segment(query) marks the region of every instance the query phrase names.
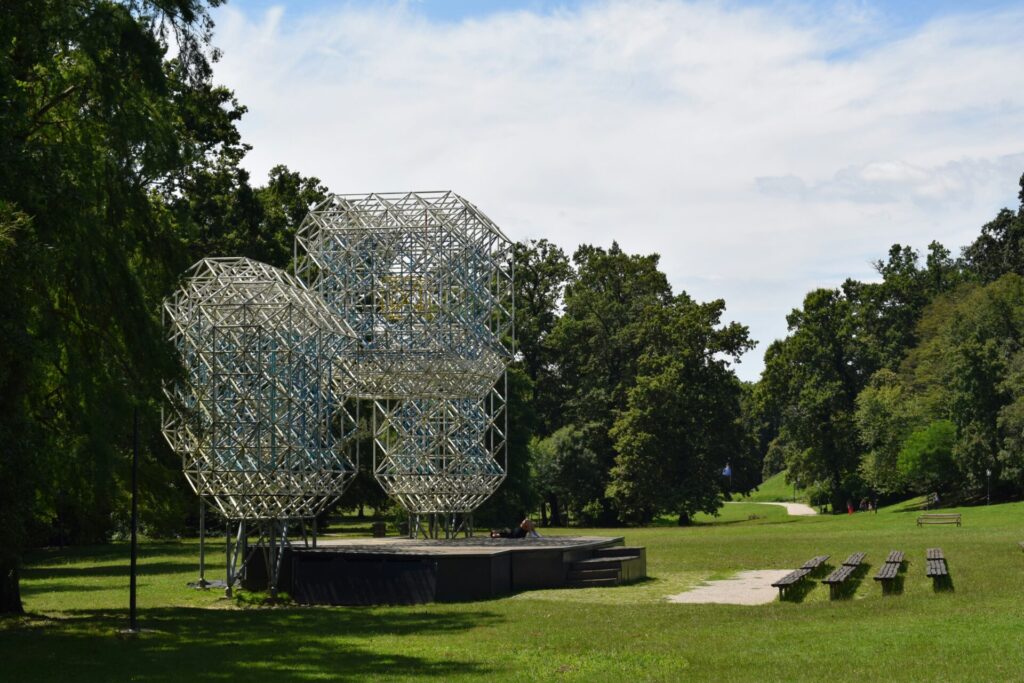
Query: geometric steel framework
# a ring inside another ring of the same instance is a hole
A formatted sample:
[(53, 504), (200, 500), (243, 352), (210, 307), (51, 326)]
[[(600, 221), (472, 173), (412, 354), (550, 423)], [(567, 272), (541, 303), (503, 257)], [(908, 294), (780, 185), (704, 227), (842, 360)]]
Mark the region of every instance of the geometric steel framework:
[(455, 530), (457, 515), (467, 516), (496, 490), (505, 477), (507, 419), (504, 407), (505, 369), (512, 355), (508, 345), (513, 333), (513, 277), (510, 241), (493, 222), (468, 201), (451, 192), (334, 195), (312, 209), (296, 235), (296, 272), (354, 330), (356, 341), (348, 353), (338, 359), (353, 382), (343, 390), (347, 395), (373, 401), (373, 460), (375, 477), (387, 492), (411, 514), (413, 534), (422, 515), (429, 515), (436, 534), (439, 517), (448, 536)]
[(271, 589), (276, 587), (275, 549), (287, 542), (287, 520), (311, 518), (340, 495), (357, 469), (349, 455), (360, 421), (351, 406), (372, 405), (373, 469), (379, 484), (410, 513), (410, 534), (420, 533), (423, 515), (430, 518), (430, 534), (452, 534), (503, 481), (507, 468), (506, 372), (513, 333), (513, 277), (510, 241), (492, 221), (470, 203), (452, 192), (334, 195), (312, 209), (295, 236), (296, 276), (247, 258), (210, 258), (197, 263), (164, 308), (172, 340), (182, 360), (184, 375), (167, 393), (172, 408), (165, 412), (163, 432), (183, 461), (185, 474), (194, 490), (229, 520), (239, 521), (233, 560), (229, 537), (228, 590), (240, 547), (245, 547), (246, 522), (257, 522), (266, 541)]
[(344, 446), (354, 425), (346, 416), (337, 388), (346, 381), (334, 375), (342, 368), (329, 360), (343, 354), (353, 338), (352, 331), (298, 280), (279, 269), (245, 258), (201, 260), (190, 270), (182, 288), (167, 301), (164, 308), (185, 373), (182, 381), (167, 391), (172, 410), (165, 412), (163, 431), (172, 448), (182, 456), (184, 472), (193, 489), (230, 520), (275, 520), (312, 517), (341, 494), (356, 469)]

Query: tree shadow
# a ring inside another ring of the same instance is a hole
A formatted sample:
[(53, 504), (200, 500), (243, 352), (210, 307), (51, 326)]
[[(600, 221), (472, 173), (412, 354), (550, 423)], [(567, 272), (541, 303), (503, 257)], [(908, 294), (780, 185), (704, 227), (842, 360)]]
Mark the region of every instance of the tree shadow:
[[(487, 611), (454, 612), (429, 609), (406, 612), (392, 610), (297, 608), (230, 610), (186, 608), (142, 609), (139, 619), (143, 632), (136, 637), (118, 637), (117, 633), (127, 625), (124, 612), (82, 611), (67, 619), (43, 619), (36, 626), (7, 630), (1, 651), (10, 680), (50, 679), (59, 671), (74, 672), (75, 680), (105, 680), (172, 681), (217, 678), (273, 678), (279, 681), (303, 681), (319, 678), (347, 681), (362, 680), (376, 676), (448, 679), (458, 676), (500, 673), (500, 668), (459, 657), (458, 635), (472, 628), (492, 626), (500, 622), (498, 615)], [(417, 652), (414, 645), (395, 643), (417, 634), (440, 635), (451, 638), (451, 648), (426, 655)]]
[[(116, 564), (107, 564), (92, 566), (73, 565), (36, 567), (23, 570), (23, 579), (27, 580), (25, 586), (32, 589), (36, 582), (61, 579), (95, 577), (114, 577), (127, 576), (129, 572), (129, 564), (127, 560)], [(198, 562), (148, 562), (140, 561), (137, 571), (140, 576), (149, 575), (172, 574), (193, 571), (197, 570)]]

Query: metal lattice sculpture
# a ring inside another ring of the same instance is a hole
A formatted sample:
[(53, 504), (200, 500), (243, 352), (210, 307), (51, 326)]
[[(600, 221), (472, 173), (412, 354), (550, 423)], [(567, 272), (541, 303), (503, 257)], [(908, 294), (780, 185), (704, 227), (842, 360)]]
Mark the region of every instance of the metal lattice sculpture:
[(375, 402), (374, 436), (376, 449), (381, 456), (375, 462), (375, 476), (386, 492), (407, 510), (416, 514), (471, 513), (500, 485), (505, 475), (504, 463), (499, 464), (493, 455), (504, 452), (504, 406), (501, 392), (493, 389), (487, 397), (480, 399), (413, 399)]
[(297, 273), (353, 328), (358, 342), (344, 361), (353, 383), (345, 393), (374, 401), (374, 474), (383, 487), (412, 514), (469, 513), (495, 491), (505, 475), (504, 371), (511, 355), (505, 343), (512, 335), (512, 274), (509, 242), (497, 226), (469, 202), (451, 192), (334, 195), (314, 208), (296, 234)]
[(297, 273), (354, 329), (361, 342), (350, 356), (357, 381), (352, 394), (368, 398), (451, 397), (484, 396), (503, 374), (511, 353), (502, 342), (512, 334), (512, 278), (509, 242), (497, 226), (471, 204), (452, 192), (335, 195), (312, 209), (296, 236)]
[(184, 285), (164, 306), (172, 337), (186, 371), (182, 382), (167, 391), (172, 405), (164, 419), (164, 435), (183, 459), (184, 471), (193, 489), (231, 520), (282, 520), (311, 517), (342, 493), (355, 468), (343, 443), (355, 426), (336, 389), (352, 380), (336, 376), (346, 367), (330, 360), (344, 355), (353, 338), (352, 330), (298, 279), (270, 266), (246, 258), (206, 259), (191, 268)]

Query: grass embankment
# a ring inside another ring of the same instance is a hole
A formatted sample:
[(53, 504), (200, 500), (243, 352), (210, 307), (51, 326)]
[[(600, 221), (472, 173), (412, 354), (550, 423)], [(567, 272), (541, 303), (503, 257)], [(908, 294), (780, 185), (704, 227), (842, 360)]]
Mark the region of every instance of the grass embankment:
[(771, 476), (760, 484), (756, 490), (740, 499), (741, 501), (757, 502), (806, 502), (806, 489), (796, 489), (796, 497), (794, 501), (794, 486), (785, 480), (787, 472), (783, 471)]
[[(1024, 650), (1018, 646), (1024, 606), (1020, 593), (1024, 556), (1016, 542), (1024, 539), (1024, 503), (963, 510), (965, 527), (915, 527), (916, 513), (885, 509), (876, 514), (800, 518), (771, 515), (748, 521), (740, 507), (771, 511), (771, 506), (731, 505), (719, 520), (686, 528), (665, 527), (631, 530), (561, 530), (565, 533), (625, 535), (628, 543), (647, 545), (650, 581), (612, 589), (536, 591), (487, 602), (409, 607), (240, 609), (214, 592), (197, 592), (184, 585), (196, 577), (196, 542), (144, 544), (141, 555), (140, 606), (144, 634), (133, 639), (116, 636), (125, 623), (127, 549), (124, 545), (45, 552), (33, 556), (22, 585), (30, 618), (0, 620), (0, 657), (4, 680), (116, 680), (169, 681), (238, 678), (286, 681), (388, 679), (635, 680), (840, 680), (1012, 680), (1024, 670)], [(849, 599), (829, 602), (827, 589), (816, 581), (802, 600), (756, 607), (666, 604), (662, 597), (743, 569), (793, 568), (815, 554), (828, 553), (835, 564), (854, 551), (867, 551), (868, 570)], [(890, 549), (904, 549), (910, 562), (901, 594), (883, 597), (871, 577)], [(924, 549), (940, 545), (948, 557), (954, 591), (937, 594), (924, 574)], [(211, 552), (211, 575), (223, 569), (219, 553)]]

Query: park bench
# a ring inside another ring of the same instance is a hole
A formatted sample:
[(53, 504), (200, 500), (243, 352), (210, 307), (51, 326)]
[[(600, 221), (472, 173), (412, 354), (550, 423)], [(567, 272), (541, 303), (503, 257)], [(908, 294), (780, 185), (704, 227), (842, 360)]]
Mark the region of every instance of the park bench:
[(949, 576), (948, 566), (943, 551), (939, 548), (930, 548), (926, 550), (926, 576), (932, 578), (936, 588), (948, 584)]
[(959, 528), (961, 525), (961, 513), (928, 513), (917, 516), (917, 525), (921, 526), (925, 524), (956, 524)]
[(843, 563), (843, 565), (847, 565), (855, 567), (859, 566), (863, 561), (866, 554), (863, 552), (858, 552), (849, 556)]
[(881, 584), (883, 593), (887, 593), (891, 589), (892, 583), (898, 576), (898, 574), (904, 560), (904, 552), (894, 550), (889, 553), (884, 563), (877, 573), (873, 578)]
[(844, 561), (842, 565), (827, 576), (822, 582), (830, 587), (830, 599), (834, 599), (839, 596), (841, 589), (843, 583), (855, 572), (862, 562), (865, 556), (864, 552), (859, 552), (851, 555)]
[(790, 588), (799, 583), (808, 575), (818, 568), (828, 560), (829, 555), (823, 555), (814, 557), (806, 562), (799, 568), (791, 572), (777, 581), (771, 584), (774, 587), (778, 588), (780, 593), (780, 600), (784, 598), (785, 591)]
[(885, 561), (886, 564), (890, 564), (894, 563), (898, 565), (902, 564), (904, 560), (904, 552), (894, 550), (890, 552)]
[[(829, 559), (830, 555), (820, 555), (813, 558), (804, 563), (801, 568), (806, 569), (812, 572), (821, 566)], [(1022, 542), (1022, 547), (1024, 547), (1024, 542)]]

